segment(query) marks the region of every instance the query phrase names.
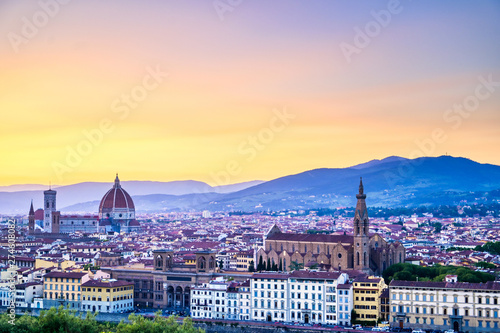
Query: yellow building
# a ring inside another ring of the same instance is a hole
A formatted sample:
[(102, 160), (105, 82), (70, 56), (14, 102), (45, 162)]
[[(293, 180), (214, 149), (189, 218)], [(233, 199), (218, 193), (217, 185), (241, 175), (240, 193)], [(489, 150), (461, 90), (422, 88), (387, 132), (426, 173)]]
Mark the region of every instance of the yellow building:
[(80, 308), (81, 292), (81, 285), (89, 279), (88, 273), (80, 272), (51, 272), (43, 275), (44, 283), (44, 308), (57, 307), (61, 305), (65, 306), (69, 306), (69, 308)]
[(57, 267), (58, 269), (65, 270), (71, 267), (75, 266), (75, 262), (70, 260), (53, 260), (55, 261), (45, 260), (39, 258), (35, 260), (35, 267), (36, 269), (40, 268), (44, 268)]
[[(236, 258), (236, 270), (239, 271), (248, 272), (249, 267), (251, 261), (254, 261), (254, 250), (252, 249), (250, 250), (237, 252), (235, 256)], [(254, 263), (254, 269), (255, 267), (255, 261)]]
[(132, 282), (113, 280), (115, 279), (104, 279), (100, 280), (90, 280), (82, 285), (82, 311), (88, 311), (104, 313), (120, 313), (132, 311), (134, 307), (134, 302), (133, 298), (134, 294), (134, 285)]
[(354, 291), (353, 306), (357, 317), (352, 320), (363, 321), (377, 321), (380, 313), (380, 297), (384, 289), (387, 288), (383, 278), (377, 277), (358, 277), (353, 282), (353, 293)]

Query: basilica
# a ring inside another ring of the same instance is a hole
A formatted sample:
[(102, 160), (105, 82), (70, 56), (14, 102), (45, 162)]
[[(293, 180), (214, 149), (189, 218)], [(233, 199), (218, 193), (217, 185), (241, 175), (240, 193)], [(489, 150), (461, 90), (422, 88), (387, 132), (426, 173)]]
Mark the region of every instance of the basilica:
[(299, 234), (283, 233), (276, 224), (264, 235), (264, 245), (256, 254), (256, 260), (278, 264), (285, 270), (289, 270), (292, 262), (308, 267), (315, 266), (331, 271), (352, 270), (358, 270), (368, 274), (380, 274), (390, 265), (405, 262), (405, 249), (400, 242), (388, 243), (379, 234), (369, 234), (369, 221), (362, 179), (360, 179), (359, 192), (356, 196), (357, 202), (353, 224), (353, 234)]
[(34, 211), (32, 201), (29, 213), (29, 234), (32, 235), (44, 233), (57, 234), (68, 234), (77, 232), (85, 234), (90, 234), (99, 233), (103, 234), (122, 233), (128, 233), (139, 230), (140, 226), (139, 222), (135, 218), (135, 208), (134, 203), (131, 197), (121, 186), (118, 175), (116, 175), (114, 185), (103, 197), (100, 202), (98, 215), (65, 215), (56, 209), (56, 199), (57, 191), (51, 189), (44, 191), (44, 208)]

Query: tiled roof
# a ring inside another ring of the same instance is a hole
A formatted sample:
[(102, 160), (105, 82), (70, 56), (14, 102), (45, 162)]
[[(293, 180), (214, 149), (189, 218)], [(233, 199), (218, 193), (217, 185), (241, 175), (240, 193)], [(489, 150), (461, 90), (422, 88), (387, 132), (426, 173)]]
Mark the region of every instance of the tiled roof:
[(294, 278), (305, 279), (336, 279), (340, 276), (340, 272), (324, 272), (308, 271), (304, 271), (300, 270), (302, 271), (295, 271), (290, 274), (290, 277)]
[(44, 277), (64, 278), (81, 278), (87, 274), (89, 273), (68, 272), (51, 272), (46, 274), (45, 273)]
[(278, 233), (272, 235), (267, 238), (267, 240), (279, 240), (283, 241), (306, 242), (310, 242), (333, 243), (339, 243), (337, 242), (346, 243), (353, 243), (353, 235), (339, 235), (317, 234), (294, 234), (282, 233)]
[(405, 281), (393, 280), (390, 284), (391, 287), (404, 287), (427, 288), (450, 289), (477, 290), (495, 290), (500, 291), (500, 282), (489, 281), (485, 283), (478, 283), (458, 282), (454, 283), (450, 282), (440, 282), (418, 281)]
[(82, 287), (104, 287), (111, 288), (125, 286), (133, 285), (134, 283), (133, 282), (121, 281), (112, 281), (94, 280), (90, 280), (82, 284)]

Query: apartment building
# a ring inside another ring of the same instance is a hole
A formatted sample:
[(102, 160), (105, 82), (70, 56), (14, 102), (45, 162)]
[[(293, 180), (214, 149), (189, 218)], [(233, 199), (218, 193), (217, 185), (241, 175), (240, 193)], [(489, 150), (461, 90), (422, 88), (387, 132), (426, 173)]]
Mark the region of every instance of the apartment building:
[(338, 324), (345, 326), (351, 324), (351, 314), (353, 307), (353, 285), (349, 283), (344, 284), (338, 284), (337, 288), (338, 290)]
[(81, 284), (89, 280), (88, 273), (76, 272), (51, 272), (44, 275), (44, 308), (57, 307), (61, 305), (67, 306), (71, 309), (79, 309), (81, 304)]
[(380, 297), (384, 289), (387, 288), (383, 278), (377, 277), (358, 277), (353, 281), (354, 301), (354, 308), (356, 316), (355, 320), (362, 321), (377, 321), (380, 314)]
[(194, 318), (221, 319), (227, 319), (227, 302), (228, 288), (232, 283), (227, 281), (222, 277), (218, 277), (213, 280), (200, 286), (193, 287), (190, 294), (191, 304), (191, 316)]
[(427, 329), (451, 330), (467, 332), (500, 332), (500, 306), (499, 302), (500, 296), (500, 282), (470, 283), (457, 282), (457, 277), (453, 275), (446, 277), (445, 281), (439, 282), (391, 281), (389, 286), (390, 300), (390, 318), (391, 326), (396, 327)]
[(100, 280), (90, 280), (82, 284), (82, 310), (103, 313), (121, 313), (133, 310), (134, 306), (133, 295), (134, 297), (134, 282), (120, 281), (113, 279), (102, 279)]
[[(283, 273), (255, 273), (250, 280), (250, 288), (252, 308), (251, 313), (251, 319), (259, 321), (278, 321), (285, 322), (293, 320), (289, 311), (289, 305), (291, 307), (291, 302), (289, 302), (288, 287), (288, 282), (289, 274)], [(297, 309), (294, 303), (294, 314)], [(298, 305), (299, 309), (300, 311), (300, 305)]]

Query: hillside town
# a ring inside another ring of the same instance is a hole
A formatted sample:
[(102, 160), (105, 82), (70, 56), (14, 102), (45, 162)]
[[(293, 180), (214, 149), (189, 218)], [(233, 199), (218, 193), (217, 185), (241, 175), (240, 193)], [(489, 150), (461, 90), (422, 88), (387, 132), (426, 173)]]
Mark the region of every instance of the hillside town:
[[(56, 190), (45, 190), (44, 208), (35, 210), (32, 202), (27, 216), (4, 217), (2, 222), (0, 304), (3, 308), (14, 307), (19, 311), (36, 311), (62, 305), (75, 310), (114, 314), (161, 311), (191, 317), (196, 320), (225, 320), (339, 327), (378, 326), (382, 329), (448, 329), (467, 332), (494, 332), (498, 330), (500, 282), (479, 283), (458, 281), (457, 275), (449, 274), (440, 281), (385, 281), (383, 272), (397, 264), (411, 264), (422, 267), (459, 266), (498, 277), (500, 255), (478, 250), (483, 244), (500, 241), (500, 220), (491, 216), (452, 218), (437, 218), (429, 214), (422, 216), (393, 216), (389, 218), (370, 218), (361, 179), (354, 216), (322, 215), (315, 211), (286, 211), (261, 213), (193, 212), (136, 215), (133, 200), (121, 185), (117, 175), (114, 185), (103, 197), (97, 215), (66, 215), (56, 210)], [(15, 220), (15, 235), (12, 225)]]

